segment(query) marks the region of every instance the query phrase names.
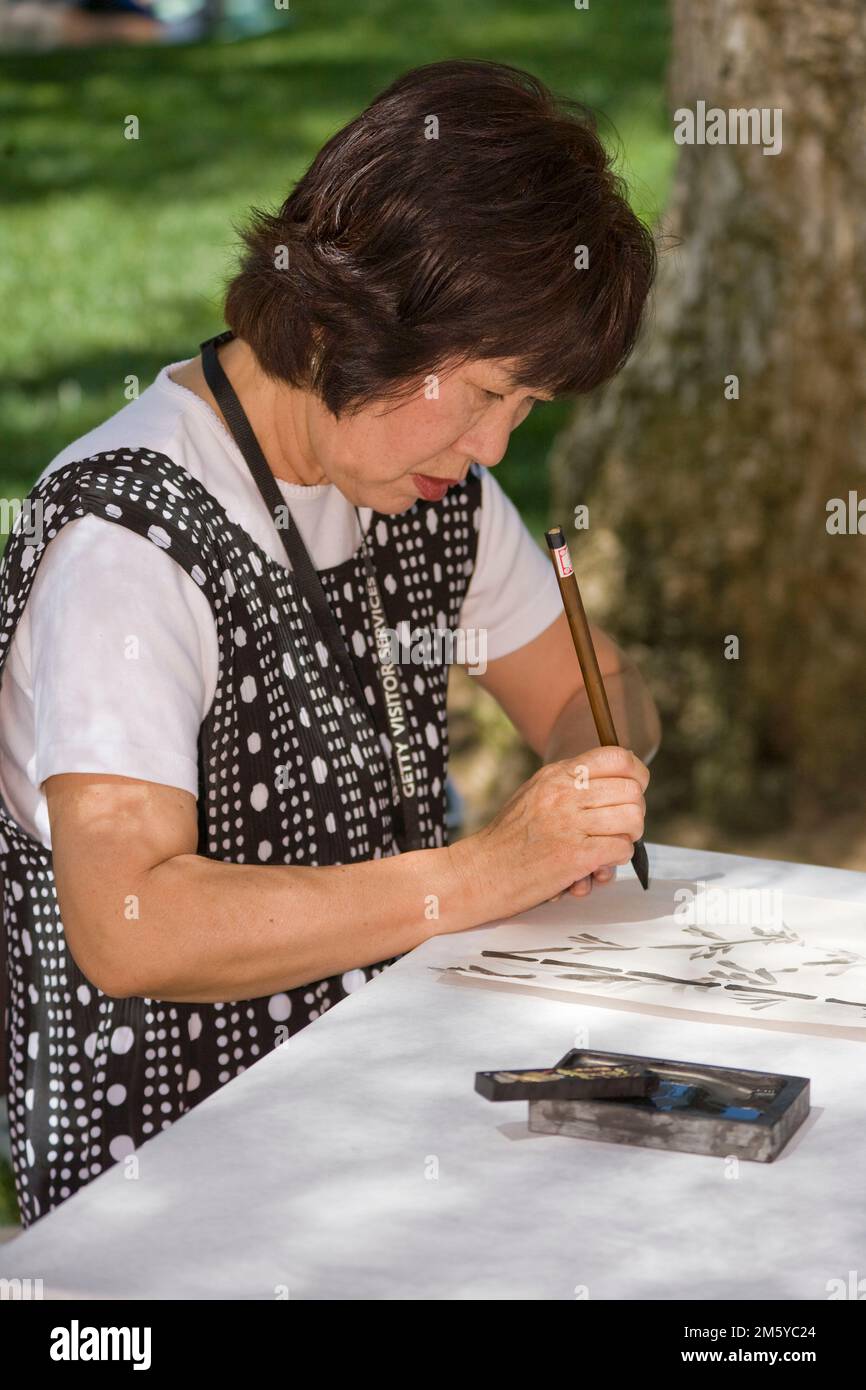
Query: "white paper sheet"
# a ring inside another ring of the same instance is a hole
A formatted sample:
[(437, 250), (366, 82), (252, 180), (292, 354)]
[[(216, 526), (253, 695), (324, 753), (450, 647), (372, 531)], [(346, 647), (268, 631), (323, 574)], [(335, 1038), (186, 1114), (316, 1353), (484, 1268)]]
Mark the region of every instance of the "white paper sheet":
[(866, 1039), (866, 905), (785, 894), (778, 890), (737, 890), (671, 880), (653, 881), (647, 893), (624, 877), (581, 901), (567, 896), (514, 919), (487, 936), (485, 950), (456, 961), (444, 970), (444, 979), (468, 979), (494, 987), (546, 991), (598, 1005), (652, 1007), (705, 1015), (707, 1019), (733, 1018), (742, 1023), (770, 1023), (808, 1031), (843, 1030), (846, 1036)]

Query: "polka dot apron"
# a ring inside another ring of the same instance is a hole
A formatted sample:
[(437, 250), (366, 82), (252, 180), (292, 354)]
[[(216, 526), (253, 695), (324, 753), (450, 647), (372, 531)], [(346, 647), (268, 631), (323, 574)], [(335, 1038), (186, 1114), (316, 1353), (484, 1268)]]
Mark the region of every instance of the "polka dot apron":
[[(396, 852), (387, 724), (377, 675), (361, 552), (318, 575), (356, 667), (367, 707), (363, 707), (316, 628), (308, 603), (286, 567), (273, 561), (200, 483), (166, 456), (140, 447), (91, 457), (58, 470), (30, 492), (30, 504), (43, 507), (40, 543), (18, 526), (9, 539), (0, 570), (0, 675), (44, 549), (64, 525), (86, 514), (101, 516), (146, 537), (180, 564), (206, 594), (215, 619), (219, 655), (217, 689), (199, 738), (199, 855), (236, 863), (331, 865), (374, 859)], [(86, 979), (69, 954), (59, 914), (50, 852), (18, 825), (0, 802), (0, 862), (7, 955), (6, 1031), (10, 1127), (16, 1187), (23, 1224), (29, 1225), (389, 965), (384, 961), (262, 998), (209, 1005), (108, 997)], [(367, 538), (390, 624), (407, 640), (414, 629), (456, 628), (475, 559), (481, 500), (480, 475), (475, 468), (436, 505), (420, 501), (399, 517), (374, 514)], [(425, 664), (398, 666), (418, 784), (419, 827), (424, 848), (444, 844), (447, 665), (435, 663), (435, 642)], [(118, 914), (118, 933), (136, 930), (133, 899)]]

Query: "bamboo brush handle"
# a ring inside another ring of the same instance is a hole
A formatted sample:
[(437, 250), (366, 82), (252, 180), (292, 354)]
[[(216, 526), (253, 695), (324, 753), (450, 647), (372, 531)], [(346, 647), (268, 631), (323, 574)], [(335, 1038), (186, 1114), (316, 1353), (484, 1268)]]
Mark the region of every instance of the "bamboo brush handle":
[(558, 581), (562, 599), (600, 744), (605, 745), (620, 745), (618, 739), (584, 607), (566, 543), (561, 528), (552, 528), (546, 535)]

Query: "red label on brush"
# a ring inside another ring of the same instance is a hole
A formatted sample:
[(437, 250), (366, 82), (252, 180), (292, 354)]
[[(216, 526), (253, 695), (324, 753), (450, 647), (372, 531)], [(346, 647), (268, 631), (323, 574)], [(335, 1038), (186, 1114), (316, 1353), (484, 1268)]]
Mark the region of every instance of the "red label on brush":
[(562, 577), (568, 577), (573, 573), (573, 569), (567, 545), (558, 548), (553, 551), (556, 566), (558, 574)]

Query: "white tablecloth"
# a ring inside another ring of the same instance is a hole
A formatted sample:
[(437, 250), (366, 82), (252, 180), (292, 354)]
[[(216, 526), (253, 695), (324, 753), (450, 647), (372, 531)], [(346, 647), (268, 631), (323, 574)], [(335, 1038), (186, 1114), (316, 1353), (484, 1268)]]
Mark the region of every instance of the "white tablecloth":
[[(119, 1163), (0, 1250), (0, 1277), (42, 1278), (46, 1293), (94, 1297), (256, 1299), (363, 1298), (826, 1299), (829, 1281), (866, 1276), (866, 1043), (723, 1023), (707, 1023), (451, 983), (428, 968), (475, 950), (490, 928), (430, 940), (139, 1149), (140, 1175), (133, 1180)], [(591, 1048), (794, 1073), (812, 1078), (812, 1115), (774, 1164), (741, 1162), (735, 1176), (725, 1160), (528, 1133), (526, 1104), (492, 1105), (472, 1090), (476, 1070), (552, 1064), (568, 1049), (580, 1029)], [(764, 887), (866, 902), (866, 874), (654, 846), (650, 848), (652, 874), (751, 888)], [(593, 926), (592, 899), (574, 906), (582, 926)]]

